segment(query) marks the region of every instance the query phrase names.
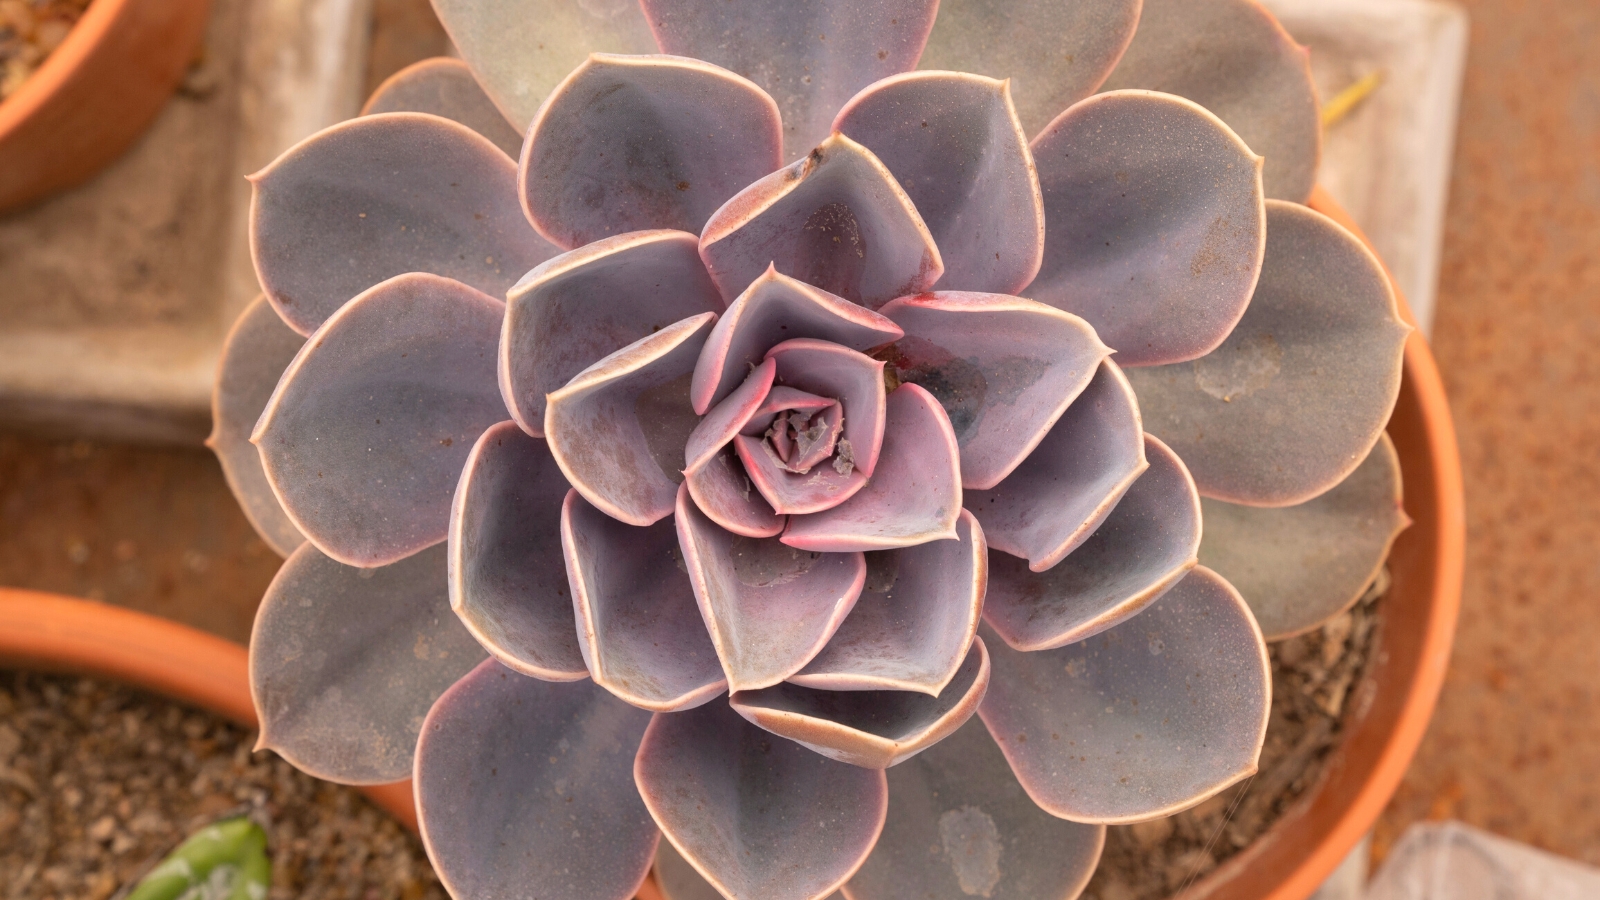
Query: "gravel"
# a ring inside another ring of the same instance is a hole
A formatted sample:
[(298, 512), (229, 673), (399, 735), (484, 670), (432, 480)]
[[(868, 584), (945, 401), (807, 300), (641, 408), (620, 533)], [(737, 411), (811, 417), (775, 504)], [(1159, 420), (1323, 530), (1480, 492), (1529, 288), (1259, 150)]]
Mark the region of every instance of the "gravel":
[(0, 102), (14, 93), (22, 84), (62, 42), (89, 4), (91, 0), (0, 0)]

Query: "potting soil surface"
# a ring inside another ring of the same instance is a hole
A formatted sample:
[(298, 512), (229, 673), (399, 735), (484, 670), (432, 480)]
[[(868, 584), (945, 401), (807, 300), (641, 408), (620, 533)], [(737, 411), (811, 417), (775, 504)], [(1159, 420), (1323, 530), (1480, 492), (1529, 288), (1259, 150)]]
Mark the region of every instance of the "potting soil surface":
[(0, 0), (0, 102), (4, 100), (17, 90), (22, 84), (62, 42), (89, 4), (91, 0)]
[(270, 752), (251, 753), (255, 734), (214, 716), (114, 684), (87, 679), (0, 671), (0, 874), (0, 898), (7, 900), (106, 900), (137, 878), (193, 831), (236, 810), (250, 813), (267, 828), (274, 869), (269, 900), (442, 900), (446, 898), (418, 842), (356, 791), (310, 778)]

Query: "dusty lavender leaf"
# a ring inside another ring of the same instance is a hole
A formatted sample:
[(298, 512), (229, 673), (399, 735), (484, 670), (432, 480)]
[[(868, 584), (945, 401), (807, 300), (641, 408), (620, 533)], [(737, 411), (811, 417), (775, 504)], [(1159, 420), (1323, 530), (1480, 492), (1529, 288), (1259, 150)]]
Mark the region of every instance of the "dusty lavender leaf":
[(464, 61), (447, 57), (434, 57), (412, 64), (386, 79), (362, 106), (361, 115), (401, 112), (425, 113), (446, 118), (462, 124), (488, 139), (514, 160), (520, 156), (523, 139), (522, 131), (508, 122), (479, 84)]

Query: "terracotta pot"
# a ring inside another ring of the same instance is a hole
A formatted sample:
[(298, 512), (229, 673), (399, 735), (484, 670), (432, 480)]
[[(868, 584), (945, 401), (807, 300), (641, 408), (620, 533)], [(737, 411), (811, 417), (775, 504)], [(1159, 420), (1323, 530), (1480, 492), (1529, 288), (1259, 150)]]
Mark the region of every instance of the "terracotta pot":
[(13, 95), (0, 104), (0, 213), (87, 180), (123, 153), (150, 124), (183, 75), (203, 34), (211, 0), (95, 0), (59, 47)]

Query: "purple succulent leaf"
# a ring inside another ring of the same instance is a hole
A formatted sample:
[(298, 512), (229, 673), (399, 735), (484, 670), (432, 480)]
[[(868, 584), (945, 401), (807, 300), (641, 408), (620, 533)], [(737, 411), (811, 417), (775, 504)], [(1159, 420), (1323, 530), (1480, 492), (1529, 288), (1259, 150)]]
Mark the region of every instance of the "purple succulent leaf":
[(1312, 500), (1290, 507), (1270, 509), (1237, 505), (1210, 499), (1202, 500), (1206, 533), (1200, 548), (1200, 561), (1228, 578), (1247, 601), (1269, 642), (1310, 631), (1351, 607), (1377, 578), (1396, 536), (1411, 523), (1402, 506), (1402, 481), (1398, 458), (1391, 440), (1383, 434), (1363, 462), (1344, 481)]
[(980, 721), (973, 719), (937, 744), (887, 772), (891, 800), (885, 826), (873, 852), (845, 888), (849, 900), (902, 900), (907, 897), (954, 900), (977, 896), (998, 900), (1034, 900), (1077, 897), (1096, 868), (1105, 840), (1105, 826), (1062, 821), (1041, 810), (1022, 789), (1002, 755)]
[(956, 674), (972, 642), (983, 606), (988, 575), (987, 545), (976, 519), (964, 509), (956, 526), (958, 541), (934, 541), (906, 548), (869, 553), (866, 557), (867, 575), (863, 592), (849, 615), (822, 651), (787, 681), (804, 687), (834, 691), (914, 691), (937, 696)]
[(740, 430), (741, 435), (754, 436), (764, 435), (780, 414), (786, 411), (810, 415), (837, 405), (839, 401), (780, 385), (772, 389), (765, 400)]
[(869, 479), (859, 468), (841, 471), (831, 466), (821, 466), (803, 475), (789, 471), (768, 444), (759, 439), (739, 434), (734, 439), (734, 447), (747, 478), (767, 504), (780, 516), (793, 516), (817, 513), (833, 508), (853, 497), (867, 485)]
[[(661, 841), (658, 847), (654, 872), (664, 900), (724, 900), (724, 895), (714, 887), (680, 854), (670, 841)], [(846, 900), (843, 893), (835, 891), (824, 900)]]
[(596, 361), (689, 316), (722, 310), (721, 298), (699, 259), (697, 238), (683, 232), (656, 229), (608, 237), (553, 258), (527, 273), (508, 293), (506, 324), (501, 339), (499, 365), (500, 389), (513, 416), (530, 435), (542, 436), (546, 397)]
[(641, 796), (661, 830), (682, 856), (725, 897), (731, 900), (815, 900), (828, 896), (853, 874), (870, 851), (883, 826), (888, 801), (884, 772), (836, 762), (749, 724), (724, 704), (713, 703), (682, 713), (656, 715), (647, 729), (635, 762), (635, 779)]
[[(767, 359), (757, 366), (747, 369), (748, 377), (706, 414), (690, 435), (685, 448), (686, 474), (705, 466), (765, 407), (778, 366), (775, 360)], [(715, 326), (706, 347), (717, 338)], [(706, 355), (702, 348), (701, 359)]]
[(751, 3), (729, 3), (724, 0), (641, 0), (661, 51), (706, 60), (750, 78), (777, 99), (783, 116), (784, 159), (794, 159), (827, 137), (834, 112), (863, 88), (883, 78), (915, 68), (937, 14), (938, 0), (885, 0), (871, 4), (836, 0), (818, 3), (787, 3), (767, 0)]
[(1149, 464), (1091, 536), (1058, 564), (1043, 572), (1030, 571), (1025, 561), (1001, 552), (991, 555), (991, 578), (984, 610), (984, 619), (1014, 650), (1033, 651), (1057, 648), (1089, 638), (1138, 613), (1181, 580), (1196, 564), (1201, 538), (1201, 505), (1192, 480), (1178, 457), (1156, 439), (1145, 435), (1145, 454)]
[(567, 573), (571, 582), (583, 653), (594, 681), (631, 705), (655, 712), (674, 712), (703, 704), (727, 691), (719, 658), (702, 623), (672, 522), (662, 521), (644, 529), (624, 524), (595, 509), (574, 490), (568, 493), (560, 518)]
[(983, 525), (990, 548), (1029, 560), (1031, 571), (1042, 572), (1057, 564), (1090, 536), (1148, 465), (1139, 406), (1126, 377), (1110, 359), (1101, 361), (1094, 377), (1023, 463), (991, 491), (966, 491), (965, 503)]
[(270, 485), (257, 449), (248, 438), (274, 391), (280, 377), (305, 343), (305, 338), (287, 326), (262, 295), (250, 302), (231, 328), (224, 343), (212, 397), (213, 430), (205, 442), (217, 456), (229, 486), (255, 531), (272, 550), (285, 558), (305, 541), (304, 536), (284, 511)]
[(1023, 654), (993, 640), (991, 688), (978, 712), (1025, 790), (1041, 808), (1055, 816), (1081, 822), (1115, 824), (1163, 817), (1194, 805), (1255, 772), (1267, 722), (1271, 684), (1265, 644), (1247, 606), (1227, 582), (1205, 567), (1197, 567), (1170, 591), (1138, 615), (1083, 642), (1056, 649)]
[(1136, 36), (1102, 90), (1143, 89), (1174, 94), (1195, 101), (1223, 120), (1257, 153), (1266, 157), (1263, 177), (1266, 197), (1304, 203), (1314, 187), (1321, 146), (1320, 106), (1310, 70), (1308, 49), (1298, 44), (1258, 0), (1144, 0)]
[(1196, 358), (1220, 345), (1245, 311), (1260, 270), (1266, 234), (1259, 158), (1215, 116), (1184, 98), (1140, 91), (1101, 94), (1069, 108), (1032, 142), (1049, 225), (1043, 265), (1027, 295), (1087, 319), (1125, 367), (1173, 363)]
[(704, 313), (679, 321), (600, 360), (547, 397), (544, 430), (553, 454), (570, 483), (591, 503), (610, 516), (635, 526), (647, 526), (671, 514), (685, 464), (684, 447), (698, 420), (688, 402), (688, 387), (695, 359), (710, 330), (715, 313)]
[(701, 253), (724, 298), (730, 303), (769, 268), (873, 310), (896, 297), (928, 290), (945, 271), (939, 249), (913, 204), (887, 168), (868, 150), (845, 135), (833, 134), (800, 160), (751, 184), (712, 215), (701, 234)]
[(483, 650), (450, 611), (445, 586), (446, 554), (442, 544), (377, 569), (359, 569), (333, 561), (308, 542), (295, 551), (278, 571), (258, 610), (249, 647), (250, 686), (262, 729), (257, 749), (270, 748), (312, 776), (347, 784), (380, 784), (404, 779), (410, 772), (422, 718), (439, 695), (486, 656)]
[(1095, 92), (1121, 58), (1140, 22), (1140, 0), (1015, 0), (1002, 4), (986, 0), (944, 0), (919, 67), (975, 73), (1009, 80), (1019, 117), (1028, 134), (1035, 134), (1061, 111)]
[(433, 0), (433, 9), (487, 93), (512, 124), (524, 132), (547, 96), (593, 52), (624, 54), (653, 54), (658, 48), (639, 5), (629, 0), (591, 0), (584, 2), (509, 0)]
[(890, 77), (863, 90), (841, 110), (832, 127), (867, 147), (890, 171), (912, 201), (941, 252), (945, 272), (938, 283), (940, 289), (1016, 294), (1031, 282), (1040, 268), (1045, 238), (1045, 215), (1038, 181), (1027, 140), (1011, 102), (1008, 82), (957, 72), (916, 72)]
[(526, 435), (513, 421), (494, 424), (478, 439), (466, 461), (451, 509), (448, 574), (450, 605), (467, 628), (499, 662), (523, 675), (550, 681), (574, 681), (590, 675), (580, 648), (569, 585), (565, 577), (560, 528), (561, 507), (569, 487), (544, 442)]
[(964, 724), (976, 711), (988, 686), (990, 664), (983, 641), (975, 637), (953, 679), (934, 697), (920, 692), (884, 690), (850, 691), (820, 690), (786, 683), (759, 690), (737, 692), (729, 699), (733, 709), (756, 726), (809, 748), (833, 760), (867, 768), (881, 769), (896, 765), (925, 750)]
[(940, 398), (961, 446), (962, 483), (965, 488), (987, 490), (999, 484), (1035, 449), (1075, 398), (1086, 388), (1101, 362), (1110, 352), (1085, 320), (1041, 303), (1009, 296), (958, 292), (938, 292), (894, 300), (882, 312), (906, 330), (907, 334), (889, 353), (899, 381), (919, 384)]
[(878, 465), (865, 486), (842, 503), (812, 515), (791, 518), (781, 540), (794, 548), (824, 552), (846, 552), (852, 550), (886, 550), (938, 540), (957, 539), (956, 524), (962, 510), (959, 452), (950, 422), (938, 400), (918, 385), (904, 384), (887, 397), (885, 436)]
[(1388, 420), (1399, 391), (1404, 342), (1411, 329), (1400, 319), (1396, 299), (1380, 262), (1359, 240), (1330, 219), (1295, 203), (1267, 201), (1268, 241), (1260, 281), (1245, 315), (1219, 349), (1191, 363), (1129, 371), (1148, 430), (1168, 442), (1189, 467), (1203, 496), (1251, 506), (1287, 506), (1305, 502), (1344, 480), (1363, 461)]
[(610, 236), (645, 229), (676, 229), (698, 233), (716, 209), (745, 187), (782, 166), (781, 131), (777, 105), (752, 82), (701, 60), (670, 56), (622, 56), (593, 54), (556, 88), (534, 118), (522, 153), (518, 185), (524, 211), (537, 230), (556, 245), (570, 249)]
[(466, 62), (448, 57), (434, 57), (412, 64), (386, 79), (368, 99), (360, 112), (362, 116), (396, 112), (425, 113), (446, 118), (466, 126), (491, 141), (513, 160), (520, 156), (523, 139), (521, 131), (509, 124), (477, 81)]
[[(767, 358), (777, 362), (774, 391), (785, 386), (816, 397), (838, 400), (843, 408), (843, 427), (840, 442), (849, 441), (854, 469), (869, 477), (876, 472), (886, 428), (886, 392), (882, 375), (884, 363), (842, 345), (809, 338), (798, 338), (780, 343), (768, 349)], [(779, 396), (798, 399), (794, 395), (784, 394)]]
[(721, 529), (690, 501), (686, 489), (680, 491), (675, 515), (678, 537), (700, 612), (727, 677), (730, 690), (752, 690), (774, 685), (800, 671), (827, 643), (858, 600), (864, 584), (866, 567), (861, 553), (818, 553), (796, 550), (772, 539), (750, 538)]
[(464, 125), (436, 116), (418, 113), (390, 113), (346, 120), (305, 139), (254, 176), (250, 223), (251, 252), (262, 288), (286, 323), (307, 336), (349, 300), (388, 278), (410, 272), (427, 272), (455, 279), (492, 296), (501, 297), (522, 273), (558, 252), (530, 229), (515, 201), (515, 164), (490, 141)]
[(413, 273), (389, 279), (354, 298), (325, 322), (286, 370), (252, 435), (275, 493), (295, 525), (326, 554), (349, 565), (370, 567), (389, 564), (446, 538), (452, 498), (465, 461), (478, 436), (507, 415), (494, 382), (494, 362), (504, 305), (464, 284), (431, 274)]
[(717, 324), (696, 366), (693, 390), (696, 411), (702, 414), (733, 391), (747, 376), (750, 366), (756, 364), (770, 348), (787, 339), (814, 338), (861, 351), (892, 342), (902, 336), (899, 328), (884, 317), (834, 295), (777, 272), (772, 264), (732, 303)]
[(782, 531), (787, 518), (776, 513), (753, 484), (731, 445), (719, 451), (698, 468), (686, 470), (685, 485), (696, 506), (717, 525), (735, 534), (753, 538), (777, 537)]
[(416, 754), (415, 787), (420, 832), (435, 870), (452, 897), (522, 897), (536, 884), (539, 897), (554, 900), (630, 900), (646, 879), (660, 836), (631, 779), (632, 763), (651, 717), (587, 681), (559, 684), (524, 677), (489, 659), (439, 697), (424, 723)]

